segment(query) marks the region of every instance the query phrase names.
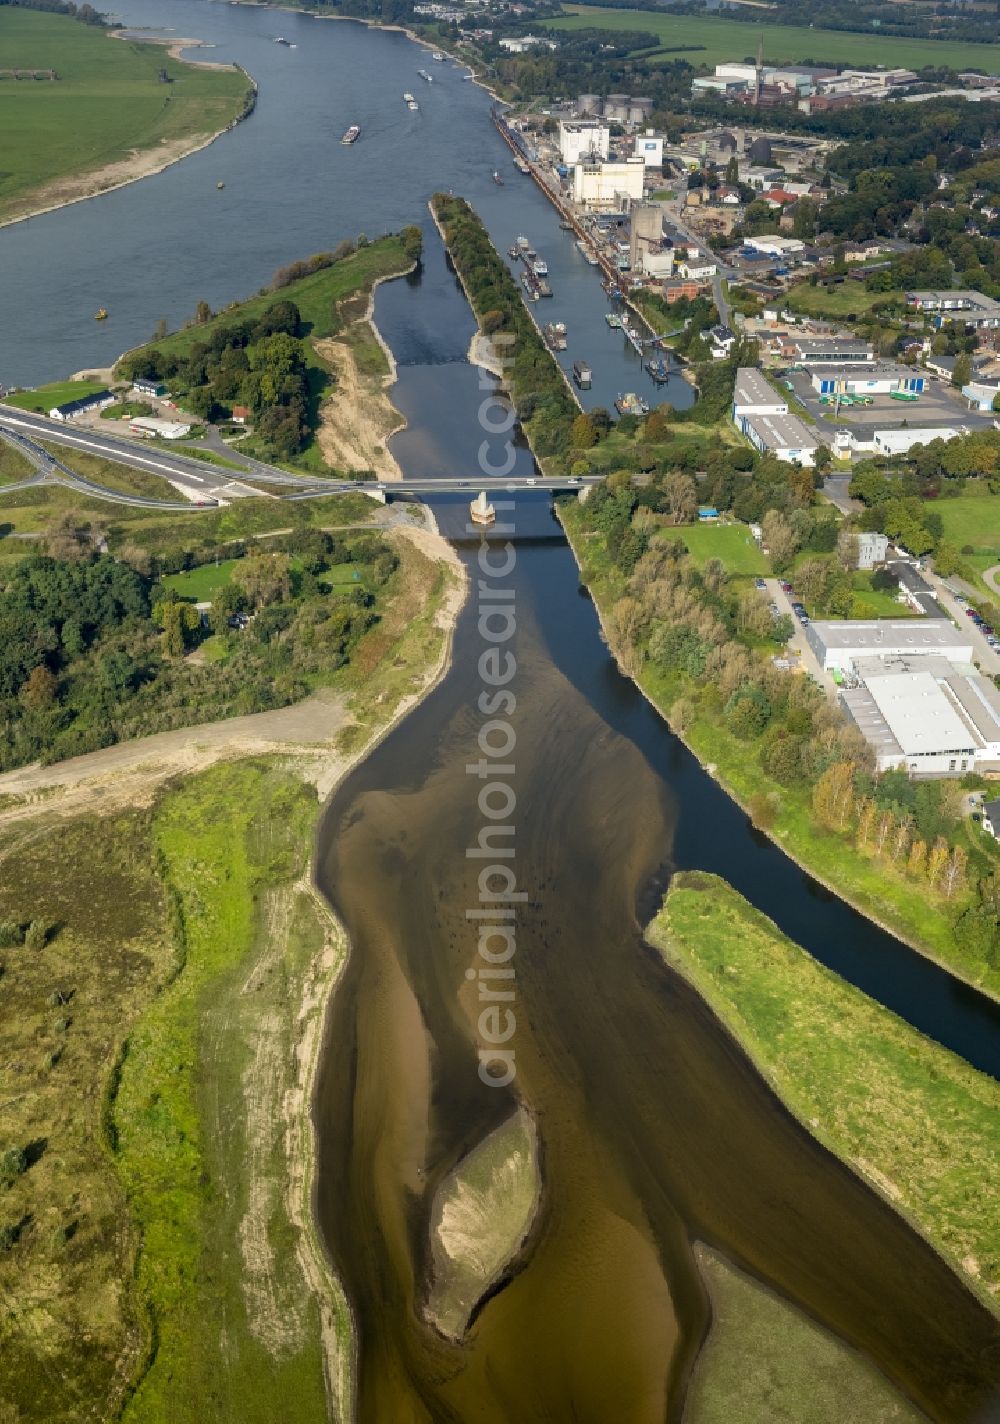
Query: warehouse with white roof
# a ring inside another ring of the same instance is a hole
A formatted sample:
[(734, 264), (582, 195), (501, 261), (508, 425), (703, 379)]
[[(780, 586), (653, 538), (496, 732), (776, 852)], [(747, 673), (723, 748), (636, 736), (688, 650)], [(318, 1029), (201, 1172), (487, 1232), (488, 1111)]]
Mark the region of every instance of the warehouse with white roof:
[(874, 751), (878, 771), (902, 768), (915, 778), (1000, 770), (1000, 694), (992, 681), (975, 673), (961, 671), (947, 658), (924, 655), (897, 659), (868, 658), (859, 660), (856, 669), (858, 684), (842, 691), (841, 700), (847, 712)]
[(804, 633), (824, 670), (852, 673), (860, 659), (932, 655), (952, 663), (970, 664), (973, 656), (973, 648), (967, 637), (946, 618), (894, 619), (828, 621), (817, 620), (810, 623)]

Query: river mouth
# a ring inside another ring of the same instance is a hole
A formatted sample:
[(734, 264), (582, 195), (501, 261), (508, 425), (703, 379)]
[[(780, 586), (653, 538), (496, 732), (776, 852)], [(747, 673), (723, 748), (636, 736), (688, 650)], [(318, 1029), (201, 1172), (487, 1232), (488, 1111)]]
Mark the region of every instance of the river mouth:
[[(516, 571), (516, 839), (518, 884), (528, 897), (517, 912), (515, 1090), (536, 1116), (544, 1160), (544, 1204), (519, 1270), (483, 1307), (461, 1344), (446, 1343), (421, 1319), (431, 1202), (440, 1179), (510, 1111), (511, 1092), (483, 1086), (477, 1070), (476, 1031), (465, 978), (477, 949), (465, 910), (477, 904), (477, 867), (464, 854), (479, 835), (478, 781), (465, 770), (477, 760), (479, 635), (475, 597), (460, 616), (452, 670), (424, 704), (353, 773), (330, 805), (320, 836), (317, 875), (352, 937), (352, 955), (330, 1015), (317, 1099), (320, 1225), (355, 1307), (359, 1328), (359, 1418), (366, 1421), (660, 1421), (680, 1418), (686, 1380), (708, 1323), (708, 1308), (689, 1243), (702, 1238), (863, 1351), (936, 1421), (984, 1419), (1000, 1383), (997, 1325), (932, 1250), (865, 1185), (815, 1143), (786, 1113), (696, 995), (645, 946), (636, 915), (637, 897), (678, 858), (679, 803), (670, 786), (553, 661), (545, 628), (556, 615), (565, 638), (601, 658), (593, 610), (579, 595), (570, 552), (548, 540), (552, 519), (544, 503), (531, 499), (517, 508)], [(439, 506), (442, 528), (464, 517), (455, 502)]]

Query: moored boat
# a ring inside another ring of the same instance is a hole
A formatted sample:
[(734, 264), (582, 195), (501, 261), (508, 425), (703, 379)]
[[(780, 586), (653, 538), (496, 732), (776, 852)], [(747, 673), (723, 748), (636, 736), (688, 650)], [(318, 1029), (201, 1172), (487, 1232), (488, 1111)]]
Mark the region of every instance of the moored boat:
[(552, 351), (561, 351), (566, 349), (567, 343), (567, 328), (563, 322), (552, 322), (545, 325), (542, 331), (543, 337)]
[(637, 394), (633, 392), (619, 394), (614, 403), (619, 415), (630, 415), (643, 416), (647, 414), (649, 409), (648, 404)]
[(670, 376), (669, 368), (665, 359), (661, 357), (649, 361), (646, 365), (646, 369), (655, 383), (662, 384), (668, 381)]
[(591, 369), (587, 363), (583, 361), (578, 361), (573, 364), (572, 371), (574, 380), (578, 387), (582, 389), (590, 389), (592, 382), (592, 374)]
[(609, 327), (613, 329), (620, 329), (622, 324), (620, 316), (612, 311), (605, 314), (605, 319)]

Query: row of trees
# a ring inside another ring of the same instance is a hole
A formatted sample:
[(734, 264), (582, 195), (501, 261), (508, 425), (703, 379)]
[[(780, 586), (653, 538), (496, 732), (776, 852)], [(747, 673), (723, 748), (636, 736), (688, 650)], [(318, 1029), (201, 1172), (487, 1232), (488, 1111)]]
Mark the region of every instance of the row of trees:
[(463, 282), (483, 331), (493, 339), (507, 364), (503, 380), (519, 420), (528, 435), (534, 452), (540, 457), (562, 455), (570, 441), (570, 431), (578, 409), (567, 388), (562, 372), (543, 342), (524, 305), (509, 269), (497, 254), (482, 221), (464, 199), (438, 193), (432, 200), (433, 210), (444, 231), (447, 250)]

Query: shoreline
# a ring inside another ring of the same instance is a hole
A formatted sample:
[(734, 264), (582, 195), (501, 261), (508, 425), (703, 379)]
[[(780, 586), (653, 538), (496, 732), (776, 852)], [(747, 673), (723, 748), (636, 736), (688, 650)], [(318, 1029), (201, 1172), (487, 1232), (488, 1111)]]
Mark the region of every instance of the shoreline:
[(928, 947), (922, 946), (899, 929), (878, 916), (811, 866), (786, 842), (775, 836), (772, 830), (757, 826), (753, 821), (748, 806), (722, 776), (714, 763), (706, 763), (681, 729), (674, 726), (663, 709), (658, 705), (636, 677), (625, 671), (616, 655), (600, 604), (585, 576), (580, 554), (561, 516), (559, 502), (553, 501), (554, 509), (576, 563), (582, 584), (587, 590), (596, 613), (604, 642), (620, 673), (628, 678), (671, 733), (680, 741), (701, 767), (747, 816), (756, 831), (764, 836), (808, 876), (869, 921), (914, 952), (934, 964), (957, 982), (995, 1003), (1000, 1003), (1000, 995), (966, 977), (959, 969), (941, 958)]
[[(41, 206), (11, 217), (0, 219), (0, 230), (118, 190), (157, 175), (187, 158), (209, 147), (252, 115), (256, 107), (259, 90), (258, 82), (241, 64), (210, 65), (171, 55), (180, 62), (195, 68), (231, 71), (243, 74), (249, 85), (242, 111), (220, 129), (206, 135), (196, 135), (190, 144), (186, 139), (172, 142), (183, 147), (165, 157), (163, 153), (164, 144), (169, 147), (171, 141), (163, 140), (154, 148), (134, 150), (130, 156), (81, 175), (80, 182), (99, 185), (91, 191), (81, 192), (54, 202), (43, 202)], [(132, 164), (137, 170), (101, 186), (101, 175), (113, 175), (115, 169), (121, 170)], [(183, 41), (180, 46), (202, 45), (202, 41)], [(145, 42), (169, 45), (169, 41), (150, 40)], [(108, 38), (120, 38), (119, 34), (113, 33)]]
[[(366, 406), (365, 396), (383, 400), (394, 418), (391, 428), (381, 438), (383, 468), (378, 468), (379, 458), (370, 466), (361, 463), (345, 466), (345, 473), (356, 472), (372, 468), (377, 479), (399, 484), (403, 479), (403, 472), (390, 447), (391, 440), (408, 427), (408, 420), (393, 404), (388, 393), (398, 380), (398, 367), (394, 354), (379, 329), (374, 316), (376, 293), (381, 284), (407, 276), (418, 267), (419, 259), (396, 272), (378, 277), (371, 283), (365, 312), (348, 322), (340, 335), (312, 342), (314, 352), (321, 361), (343, 363), (342, 367), (331, 372), (334, 377), (333, 388), (320, 406), (314, 437), (326, 459), (322, 438), (325, 410), (334, 411), (343, 423), (343, 438), (363, 444), (362, 413)], [(368, 326), (388, 365), (388, 373), (382, 377), (366, 378), (360, 375), (351, 343), (344, 338), (350, 327), (364, 325)], [(348, 384), (360, 401), (350, 401), (351, 391), (342, 391), (344, 372), (349, 372)], [(328, 427), (328, 435), (332, 442), (336, 437), (332, 427)]]

